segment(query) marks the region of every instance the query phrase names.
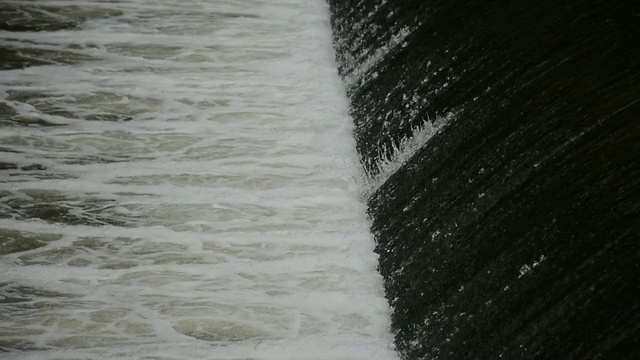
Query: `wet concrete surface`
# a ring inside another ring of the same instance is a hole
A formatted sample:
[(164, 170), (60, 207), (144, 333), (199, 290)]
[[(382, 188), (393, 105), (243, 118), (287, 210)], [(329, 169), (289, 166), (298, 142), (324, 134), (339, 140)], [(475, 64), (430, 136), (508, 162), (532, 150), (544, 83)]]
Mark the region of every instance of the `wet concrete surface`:
[(394, 309), (392, 320), (398, 350), (405, 359), (527, 358), (554, 359), (630, 359), (640, 357), (639, 283), (640, 145), (640, 10), (631, 2), (580, 1), (561, 6), (554, 2), (406, 1), (330, 1), (340, 69), (349, 89), (359, 154), (366, 169), (374, 174), (382, 152), (387, 154), (420, 123), (451, 112), (455, 118), (419, 150), (370, 197), (369, 205), (387, 296)]

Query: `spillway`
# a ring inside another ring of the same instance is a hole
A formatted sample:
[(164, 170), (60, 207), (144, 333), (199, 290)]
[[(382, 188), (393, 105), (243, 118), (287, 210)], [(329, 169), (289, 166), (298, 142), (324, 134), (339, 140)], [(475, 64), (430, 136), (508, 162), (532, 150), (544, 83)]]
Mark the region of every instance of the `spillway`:
[(387, 297), (393, 307), (392, 328), (400, 356), (406, 359), (632, 359), (639, 358), (640, 325), (639, 284), (640, 184), (640, 82), (638, 4), (633, 1), (574, 1), (562, 4), (554, 1), (450, 1), (330, 0), (338, 61), (350, 100), (358, 152), (369, 176), (368, 201)]

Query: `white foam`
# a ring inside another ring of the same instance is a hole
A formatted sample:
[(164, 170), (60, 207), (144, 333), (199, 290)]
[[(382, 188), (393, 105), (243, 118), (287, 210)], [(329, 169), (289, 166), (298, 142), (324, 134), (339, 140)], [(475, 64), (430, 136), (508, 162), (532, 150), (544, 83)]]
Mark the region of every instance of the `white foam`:
[[(0, 34), (0, 45), (71, 53), (96, 59), (72, 65), (58, 64), (5, 71), (0, 78), (0, 100), (15, 110), (24, 121), (59, 125), (3, 127), (0, 136), (3, 160), (20, 166), (40, 165), (30, 170), (5, 170), (0, 173), (1, 231), (21, 241), (38, 241), (41, 247), (0, 256), (0, 295), (15, 302), (6, 302), (0, 312), (0, 343), (11, 351), (2, 358), (17, 359), (135, 358), (190, 359), (385, 359), (396, 358), (389, 330), (389, 310), (376, 269), (377, 260), (357, 181), (361, 177), (344, 91), (334, 64), (327, 5), (322, 1), (149, 1), (113, 2), (75, 1), (39, 1), (37, 5), (71, 18), (86, 18), (79, 30)], [(34, 6), (32, 1), (11, 1), (14, 6)]]

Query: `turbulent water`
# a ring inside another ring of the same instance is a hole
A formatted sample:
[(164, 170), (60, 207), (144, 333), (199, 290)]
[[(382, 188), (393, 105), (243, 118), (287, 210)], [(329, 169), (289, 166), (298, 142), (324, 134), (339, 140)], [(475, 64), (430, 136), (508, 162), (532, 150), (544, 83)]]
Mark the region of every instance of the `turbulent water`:
[(359, 185), (361, 176), (353, 142), (347, 101), (335, 67), (326, 6), (322, 0), (236, 1), (130, 1), (29, 1), (1, 3), (0, 142), (0, 351), (5, 358), (298, 359), (379, 359), (396, 357), (388, 327), (388, 316)]

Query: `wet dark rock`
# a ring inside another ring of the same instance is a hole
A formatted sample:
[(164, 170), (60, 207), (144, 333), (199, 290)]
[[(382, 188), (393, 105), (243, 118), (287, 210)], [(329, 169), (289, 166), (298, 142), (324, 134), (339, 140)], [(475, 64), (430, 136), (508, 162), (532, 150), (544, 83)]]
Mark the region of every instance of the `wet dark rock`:
[(557, 359), (640, 358), (640, 305), (634, 294), (640, 293), (640, 244), (637, 239), (640, 232), (640, 61), (636, 50), (640, 44), (639, 12), (633, 1), (580, 1), (562, 5), (552, 1), (498, 3), (474, 1), (330, 1), (338, 62), (349, 88), (358, 151), (366, 170), (375, 174), (381, 153), (390, 152), (420, 124), (443, 114), (454, 114), (450, 124), (426, 143), (372, 195), (368, 203), (387, 296), (393, 308), (392, 327), (400, 354), (406, 359), (523, 358)]

